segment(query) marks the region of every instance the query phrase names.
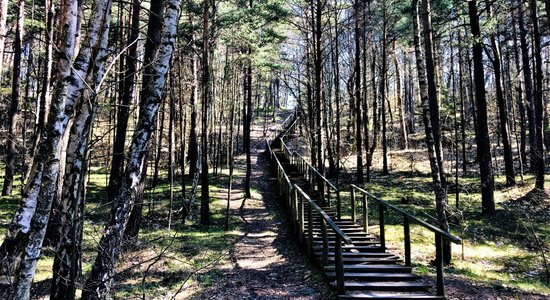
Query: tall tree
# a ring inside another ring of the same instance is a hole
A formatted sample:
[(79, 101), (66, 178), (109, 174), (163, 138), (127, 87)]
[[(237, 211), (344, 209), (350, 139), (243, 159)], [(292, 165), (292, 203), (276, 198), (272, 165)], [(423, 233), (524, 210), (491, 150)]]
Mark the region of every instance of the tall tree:
[(487, 107), (485, 87), (485, 77), (483, 61), (483, 48), (477, 6), (477, 1), (473, 0), (469, 0), (468, 2), (471, 31), (474, 39), (472, 50), (473, 56), (474, 78), (477, 120), (476, 143), (477, 141), (477, 152), (479, 163), (481, 179), (482, 207), (483, 214), (495, 214), (494, 191), (494, 183), (492, 163), (492, 158), (489, 134), (487, 114)]
[(543, 68), (541, 38), (539, 30), (539, 24), (536, 0), (530, 0), (531, 21), (533, 28), (533, 52), (535, 59), (535, 83), (534, 100), (535, 148), (531, 150), (533, 158), (535, 176), (535, 187), (539, 189), (544, 189), (544, 175), (545, 171), (544, 158), (544, 125), (543, 127), (544, 120), (543, 79)]
[(354, 95), (356, 103), (355, 107), (356, 115), (356, 138), (357, 160), (357, 183), (363, 183), (363, 172), (362, 137), (361, 102), (361, 63), (361, 43), (362, 45), (361, 36), (362, 38), (361, 29), (360, 0), (354, 0), (354, 19), (355, 47), (355, 55), (354, 74), (355, 78), (354, 89)]
[[(423, 39), (425, 52), (422, 52), (420, 32), (420, 22), (419, 5), (418, 0), (412, 1), (414, 16), (413, 22), (414, 30), (414, 40), (416, 61), (419, 83), (427, 147), (431, 170), (432, 180), (434, 187), (437, 217), (440, 228), (446, 231), (449, 230), (447, 218), (447, 187), (443, 162), (442, 158), (439, 158), (437, 154), (437, 142), (436, 135), (441, 133), (434, 127), (439, 126), (439, 122), (434, 124), (432, 120), (440, 118), (438, 109), (433, 110), (433, 101), (437, 101), (437, 91), (435, 88), (435, 76), (433, 68), (434, 64), (431, 23), (430, 5), (429, 0), (422, 0)], [(451, 258), (450, 243), (445, 243), (443, 251), (444, 253), (444, 262), (449, 265)]]
[(25, 17), (25, 0), (18, 0), (18, 7), (15, 38), (14, 43), (13, 74), (12, 79), (12, 88), (11, 99), (8, 117), (9, 121), (8, 135), (6, 142), (6, 153), (4, 182), (2, 192), (3, 197), (12, 193), (13, 181), (16, 169), (17, 141), (19, 137), (18, 130), (18, 123), (20, 114), (19, 109), (19, 104), (21, 93), (21, 73), (22, 63), (24, 27)]
[[(138, 42), (140, 30), (140, 16), (141, 6), (139, 0), (133, 0), (132, 4), (131, 25), (131, 31), (127, 42), (128, 52), (125, 58), (125, 66), (123, 82), (123, 88), (117, 108), (117, 113), (115, 135), (112, 150), (112, 157), (110, 174), (109, 178), (108, 195), (107, 199), (113, 199), (118, 191), (124, 169), (124, 154), (126, 142), (126, 135), (130, 113), (130, 106), (134, 96), (136, 72), (137, 72), (138, 46)], [(121, 9), (124, 8), (121, 0)]]
[[(511, 186), (515, 185), (515, 175), (511, 144), (510, 139), (510, 133), (508, 121), (508, 105), (504, 95), (503, 84), (503, 76), (500, 49), (497, 40), (495, 32), (490, 33), (491, 46), (493, 55), (492, 60), (495, 78), (496, 95), (499, 111), (499, 115), (500, 133), (503, 143), (505, 167), (506, 179), (506, 185)], [(487, 14), (490, 19), (492, 16), (492, 6), (491, 1), (486, 0), (486, 4)]]
[(202, 94), (202, 112), (201, 121), (202, 125), (201, 140), (201, 225), (210, 225), (210, 210), (209, 181), (208, 174), (209, 170), (208, 165), (208, 108), (211, 101), (211, 96), (212, 90), (210, 72), (210, 35), (210, 8), (215, 0), (204, 0), (203, 5), (203, 38), (202, 61), (202, 74), (201, 78)]

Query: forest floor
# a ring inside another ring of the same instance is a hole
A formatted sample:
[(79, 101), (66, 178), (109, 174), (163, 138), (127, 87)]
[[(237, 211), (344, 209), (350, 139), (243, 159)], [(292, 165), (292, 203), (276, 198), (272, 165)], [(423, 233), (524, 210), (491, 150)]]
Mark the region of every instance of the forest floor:
[[(192, 299), (329, 299), (335, 296), (328, 290), (321, 273), (310, 264), (306, 256), (294, 241), (287, 225), (287, 219), (278, 203), (276, 186), (269, 173), (269, 159), (266, 150), (262, 124), (254, 123), (251, 134), (252, 145), (251, 152), (252, 167), (251, 186), (252, 198), (232, 203), (232, 212), (238, 214), (244, 223), (243, 234), (231, 250), (229, 259), (220, 263), (221, 275), (216, 282), (192, 297)], [(243, 157), (238, 157), (239, 168), (244, 168), (245, 161)], [(242, 194), (243, 185), (239, 184), (236, 189)]]
[[(276, 128), (286, 114), (278, 114), (273, 121), (270, 116), (256, 119), (252, 133), (252, 199), (243, 199), (243, 181), (245, 170), (245, 155), (235, 157), (234, 187), (230, 197), (230, 227), (226, 231), (224, 227), (229, 178), (227, 170), (220, 170), (210, 177), (212, 225), (207, 227), (198, 225), (198, 198), (192, 218), (183, 225), (178, 214), (174, 214), (170, 231), (168, 225), (169, 184), (164, 173), (157, 187), (148, 187), (145, 196), (144, 216), (139, 243), (126, 246), (117, 267), (116, 288), (117, 299), (334, 299), (335, 295), (328, 286), (320, 269), (312, 265), (294, 240), (288, 228), (287, 218), (278, 203), (276, 186), (270, 177), (263, 135)], [(459, 209), (452, 209), (452, 233), (464, 240), (464, 247), (453, 245), (453, 265), (445, 269), (447, 299), (550, 299), (550, 285), (545, 282), (550, 249), (550, 201), (547, 194), (532, 192), (533, 177), (525, 175), (525, 184), (514, 187), (504, 187), (502, 175), (496, 177), (497, 214), (493, 216), (483, 216), (480, 212), (479, 184), (475, 164), (471, 163), (459, 179)], [(413, 212), (422, 219), (429, 219), (434, 213), (426, 155), (419, 145), (409, 151), (390, 151), (390, 175), (381, 175), (381, 158), (376, 153), (372, 181), (364, 186), (382, 198)], [(106, 168), (95, 167), (90, 175), (83, 247), (83, 279), (87, 276), (94, 258), (103, 227), (108, 218), (110, 205), (103, 202), (107, 180)], [(417, 226), (411, 226), (413, 263), (417, 272), (433, 279), (434, 269), (429, 262), (434, 258), (433, 236)], [(33, 299), (48, 299), (52, 265), (55, 253), (50, 247), (45, 247), (39, 263), (33, 291)], [(398, 216), (389, 215), (386, 224), (387, 245), (393, 253), (402, 254), (402, 229)], [(18, 205), (19, 195), (0, 198), (0, 229), (4, 230)], [(341, 177), (352, 180), (353, 163), (354, 157), (342, 151), (347, 174)], [(290, 148), (306, 152), (307, 140), (292, 140)], [(182, 190), (179, 184), (175, 188), (174, 210), (181, 208)], [(376, 234), (378, 229), (375, 215), (370, 215), (370, 229)], [(454, 187), (452, 183), (449, 190), (449, 202), (455, 206)], [(349, 192), (342, 190), (343, 203), (349, 203)], [(185, 193), (189, 197), (190, 185), (188, 181)], [(448, 170), (454, 170), (451, 161)], [(447, 154), (449, 162), (453, 155)]]

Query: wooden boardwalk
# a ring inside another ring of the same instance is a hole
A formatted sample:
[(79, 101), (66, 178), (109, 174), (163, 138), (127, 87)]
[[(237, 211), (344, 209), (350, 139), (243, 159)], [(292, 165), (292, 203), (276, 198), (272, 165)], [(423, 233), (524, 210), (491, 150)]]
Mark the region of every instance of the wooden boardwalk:
[[(355, 201), (352, 201), (352, 218), (342, 218), (339, 193), (335, 186), (320, 174), (301, 157), (287, 148), (282, 137), (289, 137), (288, 130), (267, 143), (271, 158), (272, 173), (277, 176), (282, 203), (288, 209), (293, 229), (310, 256), (314, 260), (322, 267), (331, 286), (337, 290), (340, 299), (445, 299), (444, 295), (442, 266), (437, 267), (437, 296), (430, 292), (433, 285), (429, 280), (413, 273), (410, 260), (410, 243), (409, 214), (387, 203), (390, 209), (394, 208), (405, 215), (405, 260), (387, 251), (384, 238), (384, 211), (386, 206), (380, 205), (380, 231), (378, 237), (368, 231), (368, 208), (366, 200), (369, 193), (358, 187), (352, 186), (354, 200), (356, 190), (363, 193), (363, 214), (361, 220), (357, 220), (355, 210)], [(455, 242), (461, 241), (445, 233), (440, 233), (436, 227), (427, 229), (436, 232), (436, 244), (442, 238), (448, 238)], [(441, 258), (438, 254), (438, 262), (441, 263)], [(296, 125), (291, 123), (287, 128)], [(421, 221), (410, 215), (415, 220)]]

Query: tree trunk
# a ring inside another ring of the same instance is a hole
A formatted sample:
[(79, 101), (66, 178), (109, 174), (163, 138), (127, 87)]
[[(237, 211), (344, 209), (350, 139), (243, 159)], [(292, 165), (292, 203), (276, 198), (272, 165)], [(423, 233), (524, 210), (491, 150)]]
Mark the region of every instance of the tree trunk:
[[(501, 58), (500, 49), (494, 32), (490, 36), (491, 46), (493, 54), (492, 62), (495, 75), (496, 95), (499, 111), (500, 127), (500, 131), (503, 144), (505, 165), (506, 183), (507, 186), (511, 186), (515, 185), (515, 175), (510, 137), (508, 118), (508, 106), (504, 96), (502, 79), (503, 77), (501, 66)], [(490, 19), (492, 15), (491, 3), (487, 0), (486, 1), (488, 16)]]
[(19, 0), (14, 45), (13, 71), (12, 80), (12, 88), (11, 99), (8, 117), (9, 121), (8, 135), (6, 142), (6, 153), (4, 182), (2, 192), (2, 196), (7, 196), (12, 194), (13, 181), (16, 169), (16, 157), (18, 151), (16, 147), (19, 136), (18, 123), (20, 114), (19, 109), (19, 104), (21, 89), (22, 46), (24, 33), (25, 7), (25, 0)]
[(7, 28), (6, 27), (8, 14), (8, 5), (9, 1), (7, 0), (0, 0), (0, 84), (4, 83), (3, 82), (3, 76), (4, 70), (3, 65), (3, 61), (5, 46), (5, 41)]
[(211, 87), (209, 57), (210, 55), (210, 31), (209, 27), (210, 7), (210, 2), (215, 0), (205, 0), (203, 6), (203, 37), (202, 70), (202, 78), (201, 82), (202, 86), (202, 112), (201, 121), (202, 125), (201, 140), (201, 207), (200, 211), (201, 215), (201, 225), (210, 225), (209, 191), (208, 164), (208, 108), (211, 98)]
[(495, 214), (494, 191), (494, 184), (491, 149), (487, 120), (487, 105), (485, 91), (485, 84), (483, 60), (483, 49), (480, 30), (479, 19), (477, 11), (477, 1), (469, 1), (469, 15), (472, 35), (475, 41), (473, 45), (473, 54), (474, 76), (477, 118), (477, 130), (476, 135), (477, 147), (477, 151), (480, 169), (481, 180), (482, 210), (484, 214)]
[(110, 18), (111, 1), (107, 0), (98, 2), (92, 17), (92, 28), (75, 61), (71, 63), (75, 48), (78, 20), (78, 2), (74, 1), (63, 2), (64, 8), (60, 26), (62, 31), (60, 35), (63, 46), (58, 53), (58, 82), (56, 86), (46, 130), (48, 134), (40, 143), (38, 154), (33, 163), (33, 169), (19, 209), (9, 227), (7, 236), (2, 247), (4, 252), (4, 267), (17, 272), (9, 274), (18, 275), (12, 295), (19, 299), (28, 299), (30, 295), (30, 290), (46, 229), (55, 192), (59, 168), (61, 140), (66, 130), (69, 118), (74, 110), (75, 105), (81, 98), (84, 88), (84, 79), (90, 71), (89, 67), (92, 63), (97, 70), (102, 70), (107, 40), (102, 38), (108, 34)]
[(398, 114), (400, 129), (400, 135), (399, 140), (401, 149), (408, 149), (408, 139), (407, 128), (405, 122), (405, 112), (403, 100), (402, 95), (402, 91), (401, 76), (399, 60), (398, 60), (396, 48), (396, 42), (394, 39), (393, 44), (393, 49), (392, 58), (395, 68), (396, 83), (397, 105)]
[(108, 201), (115, 198), (120, 186), (124, 169), (124, 154), (126, 142), (126, 134), (128, 125), (130, 109), (136, 83), (135, 81), (137, 68), (137, 53), (140, 24), (140, 14), (141, 8), (139, 0), (133, 0), (132, 7), (132, 16), (131, 33), (128, 42), (129, 48), (126, 58), (124, 76), (124, 87), (117, 109), (117, 113), (115, 134), (112, 151), (112, 157), (107, 197)]
[(387, 133), (386, 102), (387, 88), (386, 90), (387, 72), (387, 11), (386, 2), (387, 1), (383, 0), (383, 21), (382, 38), (381, 42), (382, 44), (382, 64), (380, 85), (381, 105), (381, 112), (382, 118), (381, 122), (382, 128), (382, 136), (383, 164), (382, 175), (389, 175), (388, 162), (388, 148)]
[(524, 8), (522, 4), (522, 1), (518, 0), (519, 5), (518, 10), (518, 22), (520, 34), (520, 42), (522, 61), (522, 65), (525, 89), (525, 96), (528, 104), (527, 109), (529, 132), (530, 168), (532, 172), (534, 170), (535, 162), (536, 136), (535, 115), (535, 99), (533, 89), (533, 84), (532, 77), (533, 75), (530, 63), (529, 46), (527, 40), (528, 31), (525, 25), (524, 16)]
[(541, 53), (542, 49), (540, 32), (539, 31), (537, 5), (536, 0), (530, 0), (531, 17), (533, 29), (533, 44), (534, 42), (533, 52), (535, 59), (535, 92), (534, 103), (535, 143), (535, 147), (532, 151), (535, 175), (535, 187), (539, 189), (544, 189), (544, 175), (545, 171), (544, 158), (544, 126), (543, 127), (544, 119), (543, 82), (543, 73), (542, 66), (543, 62)]
[[(446, 181), (443, 179), (445, 175), (443, 166), (438, 159), (435, 135), (438, 131), (434, 129), (433, 118), (439, 119), (439, 112), (431, 110), (430, 101), (437, 101), (437, 94), (430, 93), (430, 85), (435, 85), (435, 74), (426, 70), (427, 65), (433, 65), (433, 48), (430, 52), (431, 44), (431, 21), (429, 0), (424, 0), (423, 7), (424, 38), (426, 53), (426, 63), (423, 56), (420, 39), (420, 30), (419, 7), (418, 0), (413, 0), (414, 22), (414, 37), (415, 53), (423, 113), (423, 121), (425, 129), (426, 140), (436, 201), (436, 208), (439, 227), (446, 231), (449, 229), (446, 215), (447, 197), (447, 190)], [(449, 264), (451, 259), (450, 244), (444, 244), (444, 263)], [(432, 77), (427, 77), (429, 73)]]
[(107, 26), (103, 31), (99, 47), (101, 51), (94, 60), (95, 71), (88, 74), (86, 81), (93, 84), (90, 91), (85, 92), (82, 97), (81, 105), (77, 111), (75, 118), (71, 126), (67, 147), (63, 176), (60, 176), (63, 180), (61, 193), (54, 209), (56, 218), (54, 223), (59, 225), (52, 230), (57, 230), (56, 236), (58, 240), (56, 244), (56, 254), (52, 270), (53, 275), (50, 299), (75, 299), (77, 280), (81, 273), (81, 254), (82, 234), (84, 218), (84, 205), (86, 189), (85, 178), (88, 164), (87, 160), (88, 146), (98, 102), (98, 95), (105, 71), (105, 64), (107, 57), (107, 47), (109, 32), (109, 15), (105, 22), (102, 26)]
[(125, 170), (123, 181), (111, 213), (111, 218), (98, 245), (98, 254), (93, 265), (90, 275), (83, 289), (83, 299), (106, 299), (112, 291), (116, 260), (122, 243), (122, 236), (131, 211), (134, 205), (136, 196), (140, 195), (138, 187), (143, 175), (143, 166), (147, 164), (147, 149), (161, 102), (163, 90), (176, 36), (180, 4), (180, 0), (153, 1), (150, 15), (156, 15), (162, 21), (158, 23), (155, 17), (149, 19), (148, 37), (155, 31), (160, 31), (161, 41), (147, 40), (145, 48), (145, 65), (139, 117), (130, 146), (128, 163)]
[(363, 183), (363, 157), (362, 153), (363, 149), (362, 144), (362, 121), (361, 102), (362, 104), (361, 95), (361, 32), (359, 0), (354, 0), (354, 22), (355, 26), (354, 30), (355, 34), (355, 62), (354, 67), (355, 69), (354, 74), (355, 78), (354, 89), (354, 96), (356, 104), (355, 110), (356, 114), (356, 136), (357, 166), (357, 172), (356, 174), (358, 183)]

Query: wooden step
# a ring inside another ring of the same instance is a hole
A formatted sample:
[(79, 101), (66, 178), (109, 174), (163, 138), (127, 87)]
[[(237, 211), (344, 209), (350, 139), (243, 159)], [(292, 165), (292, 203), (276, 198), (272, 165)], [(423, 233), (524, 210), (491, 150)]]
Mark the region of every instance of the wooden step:
[[(401, 281), (397, 282), (365, 282), (349, 281), (345, 281), (344, 285), (347, 290), (366, 290), (389, 291), (423, 291), (429, 289), (431, 286), (421, 282), (405, 282)], [(331, 287), (336, 287), (336, 282), (331, 282)]]
[[(370, 255), (373, 251), (374, 252), (378, 249), (371, 249), (371, 252), (342, 252), (342, 256), (345, 257), (373, 257)], [(313, 253), (317, 256), (322, 256), (322, 251), (318, 251)], [(335, 256), (334, 252), (328, 252), (328, 256), (331, 257)], [(380, 250), (380, 252), (384, 252), (382, 251)]]
[(361, 292), (348, 291), (345, 295), (338, 295), (339, 299), (380, 299), (384, 300), (397, 299), (419, 299), (417, 300), (424, 299), (445, 299), (445, 297), (440, 296), (436, 296), (418, 293), (386, 293)]
[[(380, 252), (373, 251), (371, 252), (362, 252), (360, 253), (362, 257), (382, 258), (398, 257), (394, 255), (395, 254), (379, 251)], [(334, 257), (334, 252), (329, 252), (329, 258), (332, 257)], [(313, 252), (316, 254), (322, 255), (322, 251), (315, 251), (317, 252)], [(343, 254), (346, 253), (351, 253), (349, 252), (343, 252)]]
[[(379, 247), (370, 245), (365, 246), (351, 245), (344, 245), (346, 246), (342, 246), (342, 250), (345, 251), (349, 251), (358, 250), (354, 252), (368, 252), (374, 248), (381, 248)], [(324, 249), (321, 247), (315, 246), (313, 247), (314, 251), (321, 251)], [(329, 245), (329, 251), (334, 250), (334, 247), (333, 247)], [(373, 243), (373, 245), (379, 245), (379, 243)]]
[[(420, 279), (421, 277), (415, 274), (407, 273), (361, 273), (345, 272), (343, 276), (347, 279), (360, 279), (366, 281), (412, 281)], [(327, 277), (334, 279), (336, 276), (336, 272), (326, 272)]]
[[(348, 264), (344, 264), (344, 272), (373, 272), (396, 273), (405, 273), (403, 272), (409, 273), (412, 271), (412, 267), (403, 266), (399, 265), (376, 265)], [(334, 265), (329, 265), (324, 267), (324, 271), (334, 271), (335, 269)]]
[[(380, 241), (372, 240), (370, 241), (363, 241), (361, 245), (350, 245), (342, 246), (342, 250), (358, 250), (358, 251), (371, 249), (372, 245), (380, 245)], [(323, 241), (314, 241), (313, 244), (313, 249), (323, 249)], [(330, 240), (328, 245), (329, 249), (334, 249), (334, 243), (330, 243)]]
[[(374, 239), (370, 239), (372, 240), (362, 241), (353, 241), (353, 247), (354, 246), (362, 246), (375, 245), (379, 245), (380, 243), (380, 242)], [(321, 240), (314, 240), (314, 245), (321, 245), (322, 247), (323, 241)], [(335, 243), (335, 241), (333, 240), (329, 240), (328, 245), (329, 243), (329, 247), (333, 247)], [(348, 245), (345, 247), (349, 247), (352, 246), (352, 245)]]
[[(343, 263), (346, 264), (375, 264), (379, 265), (384, 264), (384, 265), (388, 264), (398, 264), (403, 262), (401, 258), (395, 257), (389, 257), (385, 258), (375, 257), (353, 257), (343, 256)], [(333, 264), (335, 263), (335, 259), (333, 256), (328, 258), (328, 262), (329, 264)], [(322, 259), (322, 255), (317, 255), (316, 257), (320, 260)]]

